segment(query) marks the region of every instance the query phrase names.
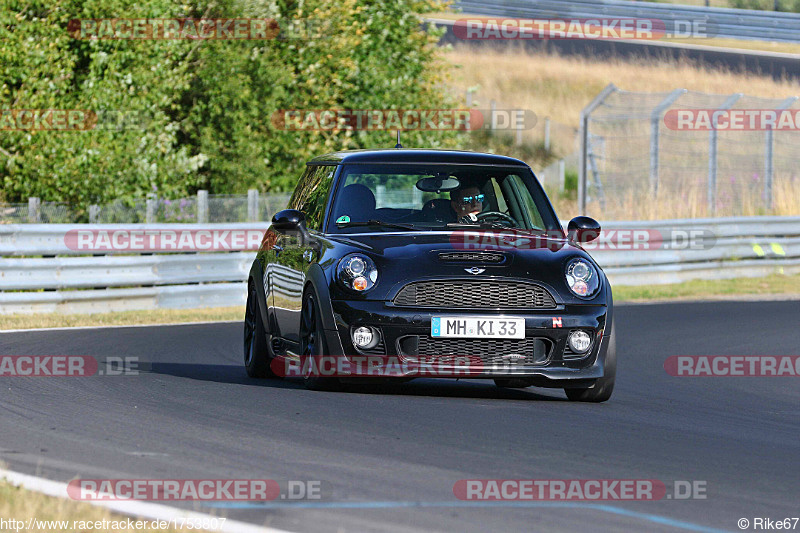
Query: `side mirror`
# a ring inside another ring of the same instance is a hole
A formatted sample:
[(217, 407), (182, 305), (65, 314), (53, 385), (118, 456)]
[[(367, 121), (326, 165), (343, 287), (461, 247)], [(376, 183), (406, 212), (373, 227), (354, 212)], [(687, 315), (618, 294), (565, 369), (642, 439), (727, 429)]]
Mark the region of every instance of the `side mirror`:
[(568, 234), (569, 238), (579, 243), (588, 243), (598, 238), (601, 231), (601, 226), (597, 221), (592, 218), (584, 216), (579, 216), (572, 219), (568, 225)]
[(305, 225), (305, 215), (300, 211), (292, 209), (285, 209), (275, 214), (272, 219), (272, 227), (277, 231), (282, 233), (300, 230), (304, 233)]

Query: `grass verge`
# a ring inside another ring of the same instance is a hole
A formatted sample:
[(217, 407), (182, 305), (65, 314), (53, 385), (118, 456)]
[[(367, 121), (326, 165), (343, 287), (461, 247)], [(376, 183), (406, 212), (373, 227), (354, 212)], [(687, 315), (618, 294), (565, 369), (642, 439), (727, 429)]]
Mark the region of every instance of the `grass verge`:
[[(137, 519), (133, 519), (134, 528), (123, 527), (111, 529), (94, 527), (105, 522), (107, 526), (114, 521), (120, 526), (128, 525), (129, 517), (112, 513), (104, 508), (91, 505), (87, 503), (57, 498), (20, 488), (2, 480), (0, 484), (0, 516), (5, 522), (3, 529), (10, 531), (43, 532), (59, 531), (64, 532), (107, 531), (123, 532), (160, 531), (180, 531), (176, 529), (161, 529), (149, 527), (142, 529), (135, 529)], [(138, 519), (139, 523), (145, 522), (150, 526), (153, 521)], [(29, 519), (35, 519), (36, 523), (29, 523)], [(9, 522), (15, 520), (16, 524)]]
[(753, 297), (765, 296), (769, 297), (782, 296), (800, 299), (800, 275), (776, 275), (760, 278), (739, 278), (720, 280), (695, 280), (679, 284), (673, 284), (650, 286), (613, 286), (614, 303), (625, 302), (673, 301), (724, 299), (734, 299), (742, 297), (746, 299), (758, 299)]
[(173, 309), (115, 312), (92, 314), (77, 314), (71, 315), (54, 313), (17, 315), (0, 315), (0, 330), (89, 326), (138, 325), (220, 321), (239, 321), (244, 319), (244, 307), (237, 307), (208, 308), (196, 309)]

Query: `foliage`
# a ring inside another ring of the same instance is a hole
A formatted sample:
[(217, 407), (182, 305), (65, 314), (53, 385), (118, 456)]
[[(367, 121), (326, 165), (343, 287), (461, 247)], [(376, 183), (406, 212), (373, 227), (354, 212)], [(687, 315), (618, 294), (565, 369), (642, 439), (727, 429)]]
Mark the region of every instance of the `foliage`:
[[(29, 195), (82, 206), (146, 196), (179, 197), (207, 188), (211, 193), (244, 193), (249, 187), (269, 191), (292, 190), (310, 156), (343, 149), (394, 146), (394, 131), (285, 131), (274, 128), (269, 119), (279, 109), (429, 109), (453, 107), (442, 89), (444, 69), (436, 49), (436, 32), (425, 32), (419, 14), (443, 9), (438, 0), (344, 0), (340, 2), (275, 0), (141, 0), (134, 5), (122, 0), (0, 0), (0, 109), (79, 109), (144, 116), (148, 119), (132, 128), (96, 127), (87, 131), (0, 131), (0, 177), (4, 201), (24, 201)], [(289, 38), (265, 40), (91, 40), (74, 38), (66, 31), (70, 19), (107, 18), (185, 18), (277, 18), (283, 27), (290, 22), (307, 24)], [(454, 132), (407, 132), (402, 141), (405, 146), (446, 147), (459, 145), (460, 139)]]

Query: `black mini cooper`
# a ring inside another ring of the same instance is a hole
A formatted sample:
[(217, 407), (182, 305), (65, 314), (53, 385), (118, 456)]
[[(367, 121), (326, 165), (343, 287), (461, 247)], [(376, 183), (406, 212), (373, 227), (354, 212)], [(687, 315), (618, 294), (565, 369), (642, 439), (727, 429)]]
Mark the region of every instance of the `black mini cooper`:
[(244, 361), (249, 377), (299, 376), (310, 389), (332, 389), (361, 378), (405, 380), (421, 377), (492, 378), (499, 387), (562, 387), (570, 400), (601, 402), (610, 398), (615, 381), (616, 357), (611, 288), (605, 274), (579, 244), (598, 237), (600, 226), (587, 216), (574, 218), (565, 234), (549, 200), (529, 167), (519, 160), (496, 155), (453, 151), (396, 149), (339, 152), (310, 160), (286, 209), (274, 216), (250, 271), (244, 333)]

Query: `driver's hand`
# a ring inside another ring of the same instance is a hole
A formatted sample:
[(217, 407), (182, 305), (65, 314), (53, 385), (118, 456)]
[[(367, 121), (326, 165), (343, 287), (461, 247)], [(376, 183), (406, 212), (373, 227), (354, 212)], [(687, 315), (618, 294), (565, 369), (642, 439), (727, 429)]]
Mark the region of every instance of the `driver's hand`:
[(476, 215), (472, 213), (469, 213), (459, 218), (459, 222), (462, 223), (470, 224), (474, 223), (478, 220)]

